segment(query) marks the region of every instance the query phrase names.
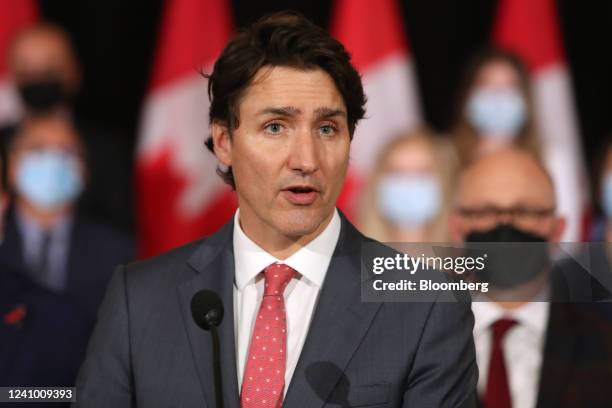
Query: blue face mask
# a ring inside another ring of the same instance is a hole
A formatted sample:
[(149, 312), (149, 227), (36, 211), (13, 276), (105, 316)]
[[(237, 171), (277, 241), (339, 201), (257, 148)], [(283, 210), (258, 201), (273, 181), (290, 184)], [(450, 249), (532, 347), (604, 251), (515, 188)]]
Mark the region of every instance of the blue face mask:
[(83, 189), (83, 180), (79, 166), (79, 161), (74, 155), (55, 150), (45, 150), (26, 153), (21, 160), (17, 173), (16, 183), (18, 193), (35, 206), (45, 210), (51, 210), (69, 203), (77, 198)]
[(612, 219), (612, 173), (608, 173), (603, 179), (602, 190), (602, 194), (601, 201), (604, 213), (608, 219)]
[(433, 175), (419, 175), (394, 174), (382, 177), (378, 189), (378, 205), (384, 218), (401, 228), (416, 228), (424, 225), (433, 219), (439, 212), (441, 205), (441, 193), (439, 183)]
[(467, 112), (467, 117), (469, 121), (478, 131), (484, 137), (494, 137), (510, 139), (516, 136), (525, 122), (526, 116), (526, 110), (524, 101), (520, 93), (512, 88), (498, 89), (483, 88), (474, 92), (468, 101)]

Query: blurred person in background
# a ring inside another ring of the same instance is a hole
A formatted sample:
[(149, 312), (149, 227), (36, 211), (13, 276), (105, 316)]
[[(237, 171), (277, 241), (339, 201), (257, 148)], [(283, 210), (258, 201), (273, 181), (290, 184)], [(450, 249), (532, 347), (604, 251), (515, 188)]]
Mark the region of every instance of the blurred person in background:
[(513, 54), (494, 49), (488, 49), (475, 56), (467, 68), (458, 96), (452, 134), (461, 164), (465, 166), (484, 154), (512, 145), (524, 148), (540, 156), (540, 146), (534, 123), (534, 110), (528, 71), (519, 58)]
[[(83, 138), (89, 161), (89, 174), (90, 182), (84, 192), (79, 204), (82, 210), (92, 217), (105, 222), (109, 222), (121, 227), (129, 227), (131, 223), (131, 165), (130, 148), (125, 138), (98, 125), (91, 123), (78, 115), (74, 108), (82, 80), (82, 73), (80, 64), (68, 35), (62, 28), (48, 23), (39, 23), (17, 33), (8, 49), (7, 60), (8, 74), (18, 91), (25, 113), (24, 119), (41, 116), (60, 116), (73, 122)], [(12, 123), (0, 129), (0, 135), (5, 143), (17, 130), (19, 123)], [(112, 167), (107, 161), (112, 156)]]
[[(56, 294), (38, 285), (22, 273), (3, 263), (0, 264), (0, 386), (73, 386), (77, 371), (83, 358), (94, 319), (93, 315), (84, 310), (75, 299), (67, 295)], [(4, 215), (9, 199), (6, 189), (6, 162), (4, 154), (0, 149), (0, 235), (3, 235)], [(31, 403), (27, 406), (39, 406)]]
[(132, 242), (121, 233), (109, 227), (91, 221), (77, 212), (76, 203), (88, 180), (84, 149), (78, 132), (66, 118), (52, 115), (29, 118), (23, 123), (9, 145), (9, 185), (14, 197), (14, 204), (8, 214), (4, 241), (0, 248), (0, 260), (26, 272), (34, 281), (51, 290), (70, 293), (92, 312), (96, 311), (101, 300), (112, 272), (118, 264), (131, 261), (134, 255)]
[(59, 114), (67, 116), (71, 115), (72, 105), (80, 87), (82, 77), (80, 66), (67, 33), (57, 26), (43, 23), (25, 29), (17, 34), (10, 45), (7, 60), (11, 75), (20, 96), (26, 116), (45, 114)]
[[(585, 255), (585, 264), (591, 267), (594, 272), (594, 276), (603, 287), (612, 289), (612, 135), (609, 135), (599, 151), (599, 155), (595, 161), (594, 169), (595, 181), (595, 196), (592, 202), (596, 203), (596, 213), (589, 236), (592, 243), (589, 244), (588, 251)], [(603, 292), (602, 299), (607, 293)]]
[(484, 272), (476, 272), (476, 279), (489, 281), (489, 293), (477, 295), (472, 305), (475, 317), (474, 336), (480, 373), (478, 388), (484, 407), (595, 407), (612, 406), (612, 391), (609, 385), (612, 381), (612, 324), (609, 319), (609, 304), (593, 303), (569, 303), (573, 293), (581, 283), (573, 270), (559, 270), (550, 257), (548, 243), (559, 242), (566, 221), (556, 214), (555, 194), (551, 178), (534, 154), (514, 147), (492, 153), (473, 162), (461, 174), (455, 208), (450, 218), (451, 235), (455, 241), (470, 243), (523, 243), (518, 256), (510, 258), (515, 244), (504, 246), (501, 251), (506, 257), (486, 259)]
[(452, 196), (452, 176), (456, 167), (456, 156), (448, 141), (437, 136), (427, 129), (422, 128), (399, 136), (382, 149), (369, 182), (364, 191), (360, 208), (359, 226), (364, 234), (382, 242), (441, 242), (448, 241), (448, 211)]
[(593, 226), (593, 231), (590, 238), (594, 241), (603, 241), (612, 242), (612, 134), (605, 142), (603, 147), (600, 151), (601, 155), (596, 171), (597, 180), (599, 196), (595, 201), (599, 203), (600, 215)]

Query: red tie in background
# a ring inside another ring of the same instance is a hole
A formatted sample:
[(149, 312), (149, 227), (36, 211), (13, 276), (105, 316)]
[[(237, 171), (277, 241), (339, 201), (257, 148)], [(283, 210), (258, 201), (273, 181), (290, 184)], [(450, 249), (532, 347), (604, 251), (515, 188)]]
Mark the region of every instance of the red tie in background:
[(511, 408), (512, 406), (507, 373), (504, 357), (504, 352), (502, 343), (505, 336), (509, 329), (518, 323), (514, 320), (508, 319), (498, 319), (492, 326), (492, 347), (484, 404), (486, 408)]
[(265, 281), (264, 295), (257, 316), (252, 336), (242, 385), (241, 400), (241, 408), (248, 408), (281, 407), (283, 398), (286, 363), (286, 315), (283, 294), (286, 287), (297, 272), (285, 264), (273, 264), (264, 269)]

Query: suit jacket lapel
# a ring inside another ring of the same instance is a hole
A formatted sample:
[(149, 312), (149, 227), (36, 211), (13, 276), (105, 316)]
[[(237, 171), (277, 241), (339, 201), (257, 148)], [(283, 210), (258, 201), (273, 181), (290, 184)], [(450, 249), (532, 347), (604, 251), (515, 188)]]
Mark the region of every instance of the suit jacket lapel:
[(361, 302), (360, 245), (363, 237), (342, 216), (342, 228), (338, 243), (330, 264), (297, 366), (295, 370), (285, 398), (285, 407), (315, 407), (323, 405), (330, 393), (341, 379), (345, 368), (369, 327), (381, 304)]
[(569, 380), (575, 353), (575, 342), (576, 334), (573, 319), (568, 309), (574, 305), (555, 302), (551, 302), (550, 307), (550, 313), (543, 353), (542, 367), (540, 371), (540, 380), (538, 388), (537, 406), (540, 407), (550, 406), (551, 400), (555, 401), (565, 388)]
[(187, 263), (197, 272), (194, 276), (179, 286), (178, 293), (183, 317), (199, 378), (207, 404), (211, 408), (215, 406), (214, 381), (212, 365), (212, 344), (211, 335), (198, 327), (193, 320), (191, 313), (190, 304), (193, 295), (201, 289), (214, 290), (220, 297), (224, 306), (224, 318), (219, 328), (221, 362), (224, 402), (226, 407), (239, 407), (235, 346), (233, 300), (234, 263), (231, 239), (234, 222), (230, 222), (214, 235), (207, 239)]
[(20, 234), (15, 212), (17, 210), (10, 209), (6, 215), (6, 222), (3, 239), (0, 246), (0, 257), (3, 264), (22, 273), (25, 269), (22, 240), (23, 238)]

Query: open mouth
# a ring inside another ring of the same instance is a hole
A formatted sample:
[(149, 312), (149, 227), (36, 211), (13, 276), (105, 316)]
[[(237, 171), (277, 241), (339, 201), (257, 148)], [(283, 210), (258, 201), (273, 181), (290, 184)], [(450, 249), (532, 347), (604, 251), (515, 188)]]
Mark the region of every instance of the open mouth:
[(292, 186), (283, 190), (285, 198), (291, 203), (297, 205), (307, 205), (312, 204), (315, 200), (319, 191), (314, 188), (309, 186)]
[(297, 187), (292, 187), (288, 189), (290, 191), (295, 194), (308, 193), (316, 191), (312, 188), (307, 186), (299, 186)]

